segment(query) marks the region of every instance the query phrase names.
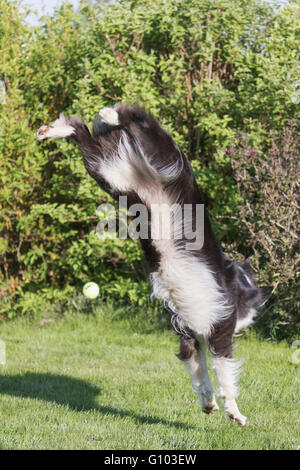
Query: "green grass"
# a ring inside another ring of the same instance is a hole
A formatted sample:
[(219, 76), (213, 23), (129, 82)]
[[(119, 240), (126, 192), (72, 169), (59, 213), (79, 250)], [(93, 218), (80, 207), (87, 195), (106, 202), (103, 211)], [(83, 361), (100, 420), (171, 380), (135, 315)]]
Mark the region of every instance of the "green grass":
[(7, 364), (0, 367), (0, 420), (0, 449), (234, 449), (296, 449), (300, 444), (299, 421), (299, 367), (291, 362), (293, 350), (286, 344), (276, 345), (248, 336), (236, 339), (236, 356), (244, 359), (238, 403), (242, 413), (248, 416), (248, 427), (242, 428), (227, 420), (223, 408), (213, 416), (203, 414), (182, 365), (175, 356), (178, 340), (172, 332), (151, 329), (146, 333), (132, 322), (113, 317), (109, 310), (99, 306), (94, 315), (79, 314), (56, 320), (42, 327), (39, 323), (22, 319), (0, 323), (0, 339), (6, 342)]

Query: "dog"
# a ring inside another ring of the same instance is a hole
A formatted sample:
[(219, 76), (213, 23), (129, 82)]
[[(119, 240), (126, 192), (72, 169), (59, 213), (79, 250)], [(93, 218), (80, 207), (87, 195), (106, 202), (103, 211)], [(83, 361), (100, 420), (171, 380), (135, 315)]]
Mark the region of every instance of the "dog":
[[(138, 105), (117, 104), (112, 108), (104, 108), (98, 112), (101, 119), (94, 122), (92, 135), (86, 125), (77, 117), (67, 117), (63, 114), (51, 125), (42, 125), (36, 133), (38, 141), (48, 138), (65, 138), (77, 144), (82, 153), (85, 166), (89, 174), (96, 180), (100, 187), (117, 200), (120, 196), (127, 196), (129, 205), (137, 203), (145, 205), (150, 213), (151, 235), (157, 223), (156, 211), (162, 206), (191, 207), (190, 217), (183, 220), (178, 211), (173, 213), (173, 221), (177, 228), (172, 230), (170, 238), (160, 236), (140, 240), (149, 265), (150, 279), (154, 296), (161, 299), (171, 315), (172, 323), (180, 338), (180, 351), (178, 355), (190, 377), (194, 392), (199, 396), (203, 412), (212, 414), (219, 409), (208, 373), (206, 361), (206, 347), (210, 350), (218, 382), (220, 395), (229, 418), (243, 427), (246, 423), (246, 417), (241, 414), (236, 403), (239, 365), (233, 358), (233, 337), (235, 332), (250, 325), (254, 320), (261, 301), (261, 294), (248, 260), (242, 264), (231, 260), (223, 253), (214, 235), (206, 209), (200, 227), (196, 220), (196, 208), (203, 205), (201, 193), (196, 183), (193, 171), (189, 161), (167, 132), (162, 129), (157, 120)], [(196, 235), (203, 230), (203, 242), (196, 246)], [(175, 237), (179, 228), (187, 229), (183, 235)]]

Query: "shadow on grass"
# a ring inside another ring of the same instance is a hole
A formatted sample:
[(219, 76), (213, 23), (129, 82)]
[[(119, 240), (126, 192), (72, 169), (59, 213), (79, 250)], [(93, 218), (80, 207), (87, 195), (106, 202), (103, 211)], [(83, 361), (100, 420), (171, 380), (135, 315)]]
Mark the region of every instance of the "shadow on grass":
[(100, 388), (94, 386), (83, 380), (64, 375), (56, 375), (48, 373), (42, 374), (29, 372), (22, 375), (8, 375), (0, 376), (0, 395), (5, 394), (17, 397), (36, 399), (55, 403), (61, 405), (70, 407), (71, 409), (79, 412), (84, 411), (95, 410), (102, 414), (109, 415), (121, 418), (129, 417), (141, 424), (159, 424), (176, 427), (182, 429), (196, 429), (196, 427), (177, 421), (171, 421), (156, 417), (140, 415), (132, 411), (119, 409), (109, 406), (96, 404), (95, 397), (101, 392)]

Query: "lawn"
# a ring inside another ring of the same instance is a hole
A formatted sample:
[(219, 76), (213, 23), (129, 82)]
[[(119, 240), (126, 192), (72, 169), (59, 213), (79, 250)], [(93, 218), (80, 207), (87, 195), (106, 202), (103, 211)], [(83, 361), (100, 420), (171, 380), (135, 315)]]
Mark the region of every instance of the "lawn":
[(144, 332), (140, 326), (112, 315), (110, 310), (100, 304), (92, 314), (71, 314), (50, 322), (30, 321), (22, 319), (0, 323), (0, 339), (6, 343), (6, 366), (0, 365), (1, 420), (0, 449), (230, 449), (296, 449), (300, 446), (299, 425), (299, 367), (291, 361), (294, 350), (287, 345), (261, 341), (249, 334), (236, 338), (236, 357), (244, 359), (240, 385), (241, 392), (238, 401), (241, 412), (248, 417), (248, 425), (243, 429), (229, 421), (222, 409), (214, 415), (204, 415), (181, 364), (175, 356), (178, 348), (177, 339), (174, 333), (151, 328)]

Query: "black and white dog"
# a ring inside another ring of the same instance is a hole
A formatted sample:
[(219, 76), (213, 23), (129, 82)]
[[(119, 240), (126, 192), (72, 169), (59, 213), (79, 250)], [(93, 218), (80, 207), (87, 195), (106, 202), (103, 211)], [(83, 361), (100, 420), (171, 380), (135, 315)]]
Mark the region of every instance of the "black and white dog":
[[(202, 246), (197, 249), (189, 249), (186, 236), (179, 238), (174, 236), (157, 238), (142, 239), (141, 243), (150, 267), (150, 277), (154, 295), (163, 300), (172, 317), (172, 322), (180, 337), (180, 358), (190, 376), (194, 392), (199, 395), (204, 413), (213, 413), (218, 409), (206, 364), (206, 344), (213, 355), (213, 366), (217, 375), (220, 395), (227, 413), (232, 420), (243, 426), (247, 419), (240, 413), (236, 403), (238, 366), (233, 359), (233, 333), (251, 324), (261, 300), (260, 293), (248, 262), (242, 264), (229, 260), (222, 252), (216, 240), (206, 213), (204, 211), (203, 229), (204, 237)], [(139, 203), (145, 205), (150, 212), (149, 226), (156, 224), (155, 209), (161, 205), (189, 205), (194, 208), (203, 203), (189, 161), (172, 139), (160, 126), (156, 120), (137, 105), (131, 106), (118, 104), (113, 108), (104, 108), (99, 113), (102, 120), (94, 122), (92, 136), (85, 124), (78, 118), (61, 115), (52, 125), (43, 125), (37, 132), (37, 139), (64, 137), (76, 143), (82, 152), (86, 169), (104, 190), (117, 199), (120, 195), (127, 196), (129, 204)], [(195, 213), (194, 209), (190, 222), (195, 227)]]

